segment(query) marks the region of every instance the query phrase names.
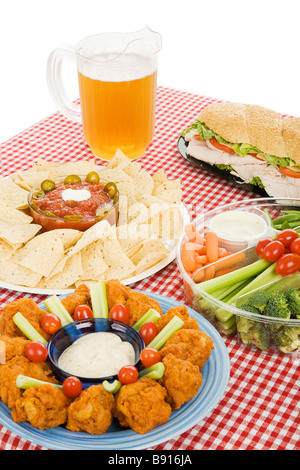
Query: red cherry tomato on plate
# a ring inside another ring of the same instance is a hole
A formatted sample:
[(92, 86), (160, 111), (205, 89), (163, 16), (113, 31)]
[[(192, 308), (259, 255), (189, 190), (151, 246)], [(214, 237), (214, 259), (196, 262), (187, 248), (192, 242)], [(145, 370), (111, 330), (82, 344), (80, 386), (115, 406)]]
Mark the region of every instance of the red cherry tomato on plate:
[(147, 348), (147, 347), (142, 350), (140, 355), (140, 359), (144, 367), (148, 368), (157, 363), (161, 361), (162, 357), (161, 352), (157, 350), (154, 348)]
[(63, 393), (69, 398), (75, 398), (80, 395), (80, 394), (82, 390), (82, 384), (80, 380), (76, 377), (74, 376), (68, 376), (64, 381), (62, 385), (63, 389)]
[(33, 362), (38, 363), (44, 362), (47, 358), (48, 353), (47, 348), (44, 344), (38, 341), (32, 341), (26, 345), (25, 349), (25, 353), (28, 359)]
[(266, 238), (259, 240), (259, 241), (256, 246), (256, 254), (261, 257), (262, 255), (263, 250), (267, 245), (273, 241), (271, 238)]
[(75, 308), (74, 315), (74, 319), (75, 321), (89, 319), (89, 318), (93, 318), (93, 313), (91, 309), (88, 305), (82, 304), (83, 305), (79, 305)]
[(119, 371), (118, 376), (118, 380), (124, 385), (133, 383), (137, 381), (138, 377), (138, 371), (136, 367), (131, 365), (126, 365), (128, 366), (123, 366)]
[(129, 324), (130, 314), (129, 315), (129, 310), (124, 305), (120, 304), (115, 304), (110, 310), (109, 314), (109, 318), (113, 320), (119, 321), (125, 323), (125, 324)]
[(277, 274), (284, 276), (290, 275), (296, 273), (300, 268), (300, 256), (296, 254), (292, 253), (289, 253), (282, 255), (276, 264), (276, 270)]
[(41, 322), (41, 326), (43, 330), (47, 333), (52, 335), (53, 334), (58, 331), (61, 327), (61, 321), (57, 315), (51, 313), (47, 313), (42, 317)]
[(290, 246), (290, 250), (292, 253), (300, 255), (300, 237), (296, 238), (295, 238), (292, 242)]
[(277, 235), (276, 240), (280, 241), (284, 246), (288, 248), (291, 244), (293, 240), (299, 237), (299, 236), (298, 232), (292, 229), (284, 229)]
[(280, 241), (276, 240), (274, 240), (266, 245), (264, 249), (262, 251), (262, 255), (263, 259), (269, 262), (273, 262), (278, 260), (285, 252), (285, 247)]
[(158, 329), (157, 325), (153, 322), (149, 321), (149, 322), (144, 323), (139, 330), (139, 332), (143, 339), (146, 346), (156, 337), (158, 333)]

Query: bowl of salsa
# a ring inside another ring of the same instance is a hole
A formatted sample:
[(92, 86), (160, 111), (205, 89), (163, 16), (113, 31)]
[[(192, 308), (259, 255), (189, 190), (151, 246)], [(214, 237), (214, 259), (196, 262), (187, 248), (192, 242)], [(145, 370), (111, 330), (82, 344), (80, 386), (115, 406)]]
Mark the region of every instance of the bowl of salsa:
[(105, 181), (95, 172), (90, 172), (87, 176), (77, 175), (68, 175), (55, 180), (47, 179), (42, 182), (31, 190), (28, 197), (30, 211), (35, 223), (42, 226), (43, 231), (66, 228), (84, 231), (96, 223), (105, 219), (112, 225), (116, 224), (118, 219), (119, 199), (119, 192), (115, 183)]

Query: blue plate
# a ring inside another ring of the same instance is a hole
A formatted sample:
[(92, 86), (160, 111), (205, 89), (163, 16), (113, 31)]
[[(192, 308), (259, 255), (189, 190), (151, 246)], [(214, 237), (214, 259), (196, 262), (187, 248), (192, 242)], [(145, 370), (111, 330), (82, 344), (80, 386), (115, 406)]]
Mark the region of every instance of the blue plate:
[[(93, 435), (81, 432), (72, 432), (61, 426), (45, 430), (40, 430), (25, 422), (16, 423), (12, 420), (10, 409), (0, 401), (0, 422), (10, 431), (31, 442), (44, 447), (55, 450), (117, 450), (144, 449), (155, 446), (179, 435), (201, 422), (216, 406), (223, 396), (229, 380), (230, 364), (228, 352), (223, 340), (215, 328), (205, 319), (188, 307), (189, 314), (196, 319), (201, 330), (208, 334), (214, 341), (214, 350), (201, 371), (203, 380), (197, 395), (179, 409), (174, 411), (167, 422), (153, 429), (144, 435), (139, 434), (130, 429), (121, 428), (118, 423), (114, 422), (106, 433), (101, 435)], [(164, 313), (169, 309), (182, 303), (166, 297), (148, 292), (143, 292), (159, 302)], [(40, 308), (46, 309), (42, 302)]]

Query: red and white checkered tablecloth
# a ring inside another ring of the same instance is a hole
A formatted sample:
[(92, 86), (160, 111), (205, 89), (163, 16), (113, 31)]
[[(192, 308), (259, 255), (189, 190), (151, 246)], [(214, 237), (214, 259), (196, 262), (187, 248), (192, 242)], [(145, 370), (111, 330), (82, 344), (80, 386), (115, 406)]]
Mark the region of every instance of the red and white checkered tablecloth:
[[(192, 428), (176, 438), (155, 447), (156, 450), (300, 450), (299, 365), (286, 358), (251, 352), (243, 349), (231, 338), (224, 338), (229, 353), (231, 366), (229, 382), (222, 399), (208, 416)], [(225, 203), (256, 197), (254, 193), (249, 192), (217, 177), (202, 171), (186, 161), (177, 151), (177, 141), (180, 134), (198, 115), (201, 109), (215, 100), (211, 98), (158, 86), (155, 137), (145, 156), (140, 160), (144, 169), (152, 174), (162, 166), (168, 177), (181, 179), (183, 188), (183, 201), (187, 206), (192, 218), (194, 208), (202, 203), (207, 211)], [(18, 170), (25, 170), (40, 158), (65, 162), (94, 158), (83, 137), (81, 126), (67, 120), (59, 113), (55, 113), (6, 142), (0, 146), (0, 175), (5, 176)], [(183, 301), (183, 286), (177, 266), (175, 261), (156, 274), (133, 285), (132, 287), (153, 292)], [(21, 438), (0, 425), (0, 450), (40, 450), (42, 447)], [(22, 296), (29, 296), (39, 303), (46, 297), (0, 289), (1, 306)]]

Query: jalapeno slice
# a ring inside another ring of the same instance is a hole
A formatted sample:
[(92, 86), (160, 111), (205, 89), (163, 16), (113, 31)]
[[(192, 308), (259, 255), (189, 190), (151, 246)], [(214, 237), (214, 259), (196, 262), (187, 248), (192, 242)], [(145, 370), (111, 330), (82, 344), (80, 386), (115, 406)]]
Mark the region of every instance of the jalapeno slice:
[(42, 190), (37, 190), (33, 192), (32, 197), (33, 200), (38, 200), (42, 199), (45, 195), (44, 191)]
[(100, 178), (97, 172), (96, 171), (92, 171), (88, 173), (86, 177), (86, 181), (91, 184), (98, 184), (100, 180)]
[(114, 198), (118, 191), (116, 184), (112, 182), (109, 182), (105, 185), (104, 190), (111, 198)]
[(64, 184), (68, 184), (72, 185), (77, 183), (81, 183), (81, 179), (78, 175), (72, 174), (73, 175), (69, 175), (65, 178), (64, 183)]
[(55, 182), (49, 179), (45, 179), (47, 180), (42, 181), (41, 186), (42, 191), (46, 192), (53, 191), (51, 190), (55, 189)]

